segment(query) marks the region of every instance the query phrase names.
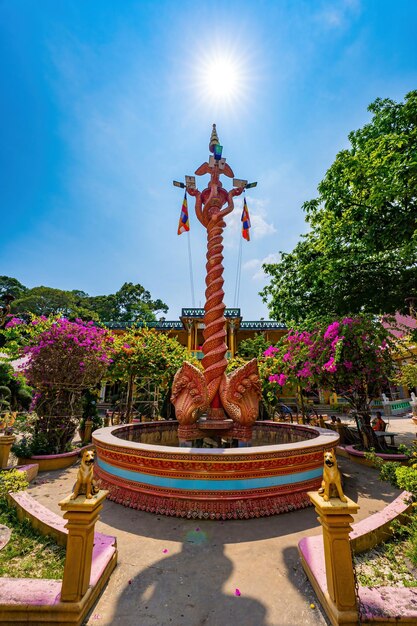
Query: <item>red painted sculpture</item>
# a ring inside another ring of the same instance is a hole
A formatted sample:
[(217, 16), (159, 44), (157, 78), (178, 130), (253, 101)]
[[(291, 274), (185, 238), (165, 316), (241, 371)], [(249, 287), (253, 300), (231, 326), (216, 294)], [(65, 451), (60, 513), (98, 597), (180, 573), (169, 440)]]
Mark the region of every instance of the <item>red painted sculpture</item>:
[(224, 219), (234, 208), (234, 197), (240, 195), (244, 189), (243, 185), (226, 192), (220, 180), (222, 173), (230, 178), (234, 177), (233, 171), (221, 155), (221, 148), (214, 124), (209, 147), (214, 156), (196, 170), (196, 176), (210, 174), (210, 184), (201, 192), (193, 186), (187, 186), (187, 193), (196, 198), (195, 209), (197, 218), (207, 231), (206, 297), (204, 321), (203, 367), (204, 375), (196, 368), (187, 363), (178, 371), (174, 379), (171, 400), (174, 404), (179, 425), (179, 439), (191, 440), (202, 436), (201, 430), (219, 430), (230, 436), (246, 441), (251, 440), (251, 425), (257, 419), (260, 394), (260, 385), (256, 359), (235, 371), (228, 378), (225, 373), (227, 366), (226, 354), (227, 352), (224, 310), (225, 310), (223, 284), (223, 231), (226, 225)]

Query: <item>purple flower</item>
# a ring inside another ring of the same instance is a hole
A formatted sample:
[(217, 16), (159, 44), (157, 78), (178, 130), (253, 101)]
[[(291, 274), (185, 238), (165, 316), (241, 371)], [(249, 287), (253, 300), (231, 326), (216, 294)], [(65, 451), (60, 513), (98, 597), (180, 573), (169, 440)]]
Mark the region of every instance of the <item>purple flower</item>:
[(284, 374), (280, 374), (280, 375), (277, 382), (280, 386), (284, 386), (288, 378), (288, 376)]
[(305, 363), (303, 367), (297, 372), (297, 376), (298, 376), (301, 378), (308, 378), (312, 376), (312, 372), (310, 368), (310, 363)]
[(271, 345), (264, 351), (263, 355), (266, 357), (273, 357), (278, 350), (279, 349)]
[(5, 328), (12, 328), (19, 325), (24, 323), (24, 321), (23, 320), (19, 318), (13, 317), (5, 326)]
[(337, 367), (335, 361), (333, 357), (332, 357), (323, 365), (323, 369), (329, 372), (329, 373), (333, 373), (337, 371)]
[(334, 339), (338, 334), (339, 329), (340, 325), (338, 321), (336, 321), (331, 324), (328, 327), (324, 334), (324, 339)]

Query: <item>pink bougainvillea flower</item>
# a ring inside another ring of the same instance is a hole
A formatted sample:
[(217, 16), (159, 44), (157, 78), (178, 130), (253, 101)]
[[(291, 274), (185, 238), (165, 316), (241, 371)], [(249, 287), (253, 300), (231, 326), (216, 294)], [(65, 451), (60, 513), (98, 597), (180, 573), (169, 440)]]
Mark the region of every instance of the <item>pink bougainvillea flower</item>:
[(23, 320), (19, 318), (13, 317), (5, 326), (6, 329), (11, 328), (12, 328), (23, 323)]
[(168, 549), (164, 549), (163, 552), (164, 553), (168, 553)]
[(324, 334), (324, 339), (333, 339), (338, 333), (340, 325), (338, 321), (336, 321), (331, 324), (328, 327)]
[(333, 357), (332, 357), (323, 365), (323, 369), (329, 371), (327, 372), (333, 373), (337, 371), (337, 367), (335, 361)]
[(313, 375), (309, 363), (305, 363), (303, 367), (297, 372), (297, 376), (298, 376), (301, 378), (308, 378)]
[(237, 588), (236, 587), (234, 595), (237, 596), (241, 596), (241, 591)]

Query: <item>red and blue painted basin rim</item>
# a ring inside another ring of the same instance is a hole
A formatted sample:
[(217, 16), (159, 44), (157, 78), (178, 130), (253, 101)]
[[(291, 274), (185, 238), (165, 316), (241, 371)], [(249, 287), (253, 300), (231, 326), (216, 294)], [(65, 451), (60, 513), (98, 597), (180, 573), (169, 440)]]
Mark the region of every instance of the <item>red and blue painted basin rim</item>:
[(98, 458), (96, 462), (99, 468), (112, 476), (144, 485), (169, 489), (174, 489), (206, 491), (241, 491), (276, 487), (290, 485), (294, 485), (308, 481), (321, 478), (322, 474), (322, 465), (318, 468), (300, 472), (295, 472), (291, 474), (248, 479), (248, 478), (243, 479), (205, 480), (198, 477), (190, 479), (164, 477), (146, 474), (114, 466)]

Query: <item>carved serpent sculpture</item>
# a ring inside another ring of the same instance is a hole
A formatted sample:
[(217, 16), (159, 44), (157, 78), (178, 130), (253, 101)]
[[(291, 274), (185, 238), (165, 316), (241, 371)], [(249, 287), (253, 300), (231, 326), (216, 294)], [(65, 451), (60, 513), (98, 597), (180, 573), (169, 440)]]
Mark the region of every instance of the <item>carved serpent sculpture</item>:
[[(207, 387), (209, 402), (212, 403), (218, 391), (227, 366), (227, 361), (225, 357), (227, 351), (224, 309), (225, 311), (223, 284), (223, 230), (226, 225), (224, 217), (233, 211), (234, 206), (233, 197), (242, 194), (243, 188), (233, 189), (228, 193), (223, 189), (218, 177), (218, 170), (212, 174), (212, 179), (209, 188), (200, 193), (197, 189), (187, 189), (188, 193), (196, 197), (196, 214), (199, 220), (207, 230), (206, 298), (204, 322), (205, 326), (203, 333), (204, 338), (202, 363)], [(222, 211), (221, 207), (227, 201), (227, 207)], [(195, 172), (200, 172), (204, 165)]]
[[(234, 173), (224, 159), (211, 158), (210, 163), (205, 162), (196, 170), (195, 175), (211, 174), (209, 185), (201, 192), (192, 185), (186, 186), (187, 193), (195, 198), (195, 210), (197, 218), (207, 231), (206, 297), (203, 334), (204, 338), (202, 364), (204, 373), (186, 362), (175, 375), (171, 399), (175, 406), (177, 418), (180, 424), (179, 431), (184, 439), (195, 438), (198, 431), (193, 431), (192, 426), (197, 421), (200, 414), (208, 408), (207, 420), (214, 420), (212, 424), (225, 419), (224, 408), (240, 430), (239, 438), (251, 436), (244, 432), (257, 418), (260, 393), (260, 385), (256, 359), (240, 368), (227, 377), (225, 373), (227, 367), (226, 327), (223, 283), (223, 230), (226, 225), (224, 218), (234, 209), (234, 197), (239, 195), (245, 190), (243, 186), (234, 188), (227, 193), (219, 179), (221, 173), (233, 179)], [(217, 133), (214, 125), (209, 147), (211, 151), (214, 144), (219, 144)]]

